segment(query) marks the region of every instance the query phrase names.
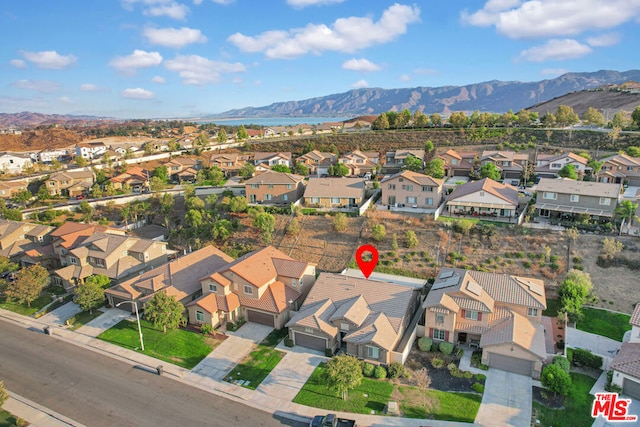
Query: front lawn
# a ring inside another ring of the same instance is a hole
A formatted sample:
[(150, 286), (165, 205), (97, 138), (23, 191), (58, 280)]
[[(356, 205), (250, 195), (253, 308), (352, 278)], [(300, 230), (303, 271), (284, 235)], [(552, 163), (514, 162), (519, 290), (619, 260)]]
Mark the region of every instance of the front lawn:
[(621, 342), (626, 331), (631, 330), (631, 324), (629, 326), (630, 316), (622, 313), (616, 313), (605, 310), (588, 307), (583, 307), (584, 320), (576, 324), (577, 329), (607, 337)]
[(263, 340), (260, 344), (267, 347), (276, 347), (280, 342), (284, 338), (288, 336), (288, 328), (282, 328), (280, 329), (275, 329), (268, 334)]
[[(166, 333), (154, 328), (152, 324), (145, 320), (141, 320), (143, 339), (145, 347), (144, 354), (191, 370), (214, 349), (221, 342), (211, 337), (207, 337), (201, 334), (180, 329), (168, 329)], [(122, 347), (141, 352), (136, 321), (123, 320), (97, 337), (102, 340)]]
[(255, 390), (286, 354), (284, 353), (262, 345), (260, 345), (253, 351), (226, 376), (225, 381), (232, 382), (250, 389)]
[(89, 322), (103, 314), (103, 312), (94, 309), (91, 314), (87, 311), (83, 311), (68, 319), (70, 325), (69, 329), (75, 331)]
[(543, 427), (590, 427), (594, 420), (591, 416), (591, 412), (594, 396), (589, 394), (591, 389), (595, 383), (596, 379), (586, 375), (578, 373), (571, 373), (572, 383), (569, 393), (564, 400), (564, 409), (551, 409), (535, 401), (533, 403), (534, 414), (536, 419), (540, 420), (540, 424), (535, 424)]
[(377, 414), (383, 414), (384, 409), (389, 400), (397, 400), (407, 418), (424, 418), (468, 422), (474, 422), (482, 397), (478, 395), (469, 393), (453, 393), (430, 389), (423, 392), (419, 388), (410, 386), (399, 386), (395, 392), (397, 386), (388, 381), (364, 378), (359, 386), (349, 392), (347, 400), (343, 400), (331, 390), (327, 388), (324, 380), (325, 366), (322, 362), (314, 371), (309, 379), (292, 402), (323, 409), (365, 414), (370, 414), (372, 410)]
[(546, 301), (547, 307), (542, 313), (543, 316), (551, 317), (555, 317), (558, 315), (558, 311), (562, 308), (562, 305), (560, 299), (547, 299)]
[(22, 315), (30, 316), (34, 314), (40, 310), (52, 301), (52, 297), (47, 293), (42, 293), (37, 299), (31, 302), (31, 306), (29, 307), (25, 304), (18, 304), (14, 302), (7, 301), (3, 298), (0, 298), (0, 308), (6, 309)]
[(17, 425), (18, 425), (18, 418), (14, 416), (10, 413), (1, 409), (0, 410), (0, 427), (13, 427)]

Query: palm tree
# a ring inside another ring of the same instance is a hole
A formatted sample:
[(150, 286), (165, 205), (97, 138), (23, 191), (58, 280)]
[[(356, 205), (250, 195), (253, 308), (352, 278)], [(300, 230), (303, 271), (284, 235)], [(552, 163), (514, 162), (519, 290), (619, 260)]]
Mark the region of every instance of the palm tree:
[(619, 204), (615, 211), (615, 215), (623, 220), (626, 220), (628, 229), (630, 229), (632, 225), (634, 220), (640, 220), (636, 214), (639, 205), (629, 200), (625, 200)]

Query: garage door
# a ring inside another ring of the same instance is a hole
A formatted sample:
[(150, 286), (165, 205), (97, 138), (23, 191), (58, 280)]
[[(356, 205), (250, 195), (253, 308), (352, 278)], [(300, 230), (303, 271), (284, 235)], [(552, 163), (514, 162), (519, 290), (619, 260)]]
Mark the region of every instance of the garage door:
[(489, 366), (495, 368), (527, 376), (531, 376), (532, 372), (533, 362), (526, 360), (520, 359), (499, 354), (495, 353), (489, 353)]
[(631, 397), (636, 399), (640, 399), (640, 383), (629, 379), (625, 378), (623, 384), (623, 394), (625, 394)]
[(247, 316), (247, 321), (267, 325), (273, 327), (275, 326), (274, 319), (274, 315), (251, 310), (246, 310)]
[(326, 340), (322, 338), (300, 333), (295, 333), (295, 344), (304, 347), (317, 350), (322, 351), (326, 348)]

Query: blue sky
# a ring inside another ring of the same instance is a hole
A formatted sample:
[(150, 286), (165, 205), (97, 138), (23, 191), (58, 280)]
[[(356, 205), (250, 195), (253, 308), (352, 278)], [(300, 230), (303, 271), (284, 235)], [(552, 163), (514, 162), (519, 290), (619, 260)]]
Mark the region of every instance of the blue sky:
[(496, 79), (530, 81), (552, 78), (569, 71), (626, 70), (638, 68), (640, 31), (640, 0), (432, 0), (415, 2), (368, 0), (21, 0), (4, 2), (0, 14), (0, 113), (25, 111), (101, 115), (123, 118), (191, 117), (238, 108), (322, 96), (362, 87), (398, 88), (402, 87), (460, 85)]

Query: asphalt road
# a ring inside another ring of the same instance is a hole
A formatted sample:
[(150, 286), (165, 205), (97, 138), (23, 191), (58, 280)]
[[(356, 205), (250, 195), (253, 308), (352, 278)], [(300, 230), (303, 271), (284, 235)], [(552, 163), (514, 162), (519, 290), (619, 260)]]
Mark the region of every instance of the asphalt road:
[(94, 352), (45, 335), (40, 331), (28, 330), (0, 320), (0, 377), (7, 389), (88, 426), (256, 426), (297, 425), (292, 421), (276, 419), (273, 415), (203, 391), (168, 378), (156, 375)]

